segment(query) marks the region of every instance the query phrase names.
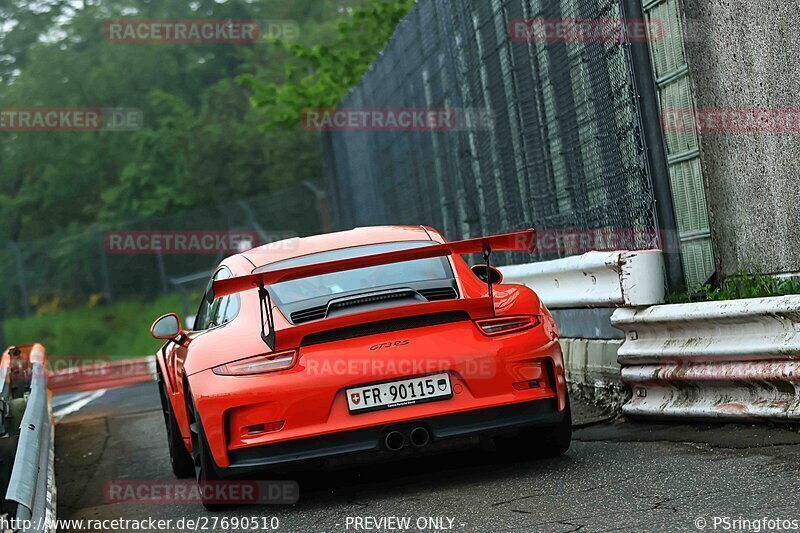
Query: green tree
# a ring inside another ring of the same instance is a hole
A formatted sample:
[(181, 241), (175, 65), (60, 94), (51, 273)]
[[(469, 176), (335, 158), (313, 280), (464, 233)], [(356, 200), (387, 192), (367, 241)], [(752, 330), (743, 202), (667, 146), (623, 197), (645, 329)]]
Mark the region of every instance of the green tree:
[(94, 0), (83, 2), (48, 0), (37, 2), (10, 0), (0, 4), (0, 109), (31, 108), (129, 107), (142, 110), (145, 125), (136, 132), (0, 132), (0, 241), (38, 239), (56, 232), (73, 232), (99, 221), (110, 224), (144, 216), (158, 215), (271, 192), (300, 181), (321, 179), (321, 167), (315, 135), (301, 130), (268, 132), (259, 131), (267, 114), (250, 106), (250, 90), (233, 81), (237, 75), (258, 70), (263, 81), (280, 80), (284, 62), (293, 59), (263, 39), (253, 44), (199, 43), (111, 43), (104, 36), (104, 23), (118, 19), (212, 19), (293, 20), (299, 24), (298, 43), (308, 47), (336, 36), (336, 23), (365, 0), (340, 0), (334, 3), (311, 0), (234, 0), (222, 3), (212, 0), (185, 1), (179, 0)]
[[(80, 302), (85, 287), (97, 287), (98, 245), (86, 236), (98, 222), (107, 227), (132, 227), (139, 218), (196, 210), (245, 197), (275, 193), (287, 185), (321, 178), (321, 164), (315, 134), (301, 130), (261, 131), (268, 112), (250, 106), (251, 91), (234, 80), (243, 73), (258, 72), (261, 82), (277, 82), (283, 78), (283, 65), (294, 58), (264, 38), (254, 43), (113, 43), (104, 38), (104, 24), (116, 19), (212, 19), (289, 20), (298, 23), (297, 44), (307, 47), (336, 38), (338, 21), (364, 5), (365, 0), (322, 2), (318, 0), (200, 0), (189, 2), (182, 0), (8, 0), (0, 1), (0, 110), (31, 108), (136, 108), (142, 111), (144, 126), (134, 132), (17, 132), (0, 130), (0, 282), (0, 317), (20, 312), (15, 249), (20, 250), (29, 284), (30, 302), (36, 295), (75, 293), (69, 301)], [(280, 220), (307, 222), (315, 217), (303, 214), (316, 209), (312, 201), (305, 205), (291, 206), (292, 216)], [(224, 213), (215, 214), (207, 223), (225, 225)], [(21, 244), (10, 247), (5, 240)]]
[(265, 130), (276, 126), (295, 127), (299, 124), (301, 113), (306, 109), (334, 107), (349, 89), (357, 83), (363, 73), (367, 70), (391, 36), (396, 26), (413, 4), (413, 0), (369, 0), (366, 6), (352, 11), (348, 17), (339, 22), (337, 35), (333, 42), (308, 46), (277, 39), (273, 43), (295, 60), (286, 62), (283, 82), (266, 82), (260, 79), (257, 73), (240, 76), (239, 80), (253, 90), (252, 102), (255, 107), (266, 111)]

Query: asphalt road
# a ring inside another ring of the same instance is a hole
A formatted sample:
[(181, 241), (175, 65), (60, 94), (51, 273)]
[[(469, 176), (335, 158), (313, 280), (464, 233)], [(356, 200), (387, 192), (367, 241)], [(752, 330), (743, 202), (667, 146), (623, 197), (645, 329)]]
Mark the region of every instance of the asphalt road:
[[(549, 460), (515, 461), (483, 449), (452, 451), (439, 456), (328, 471), (300, 472), (293, 476), (300, 484), (300, 501), (292, 506), (238, 506), (213, 514), (194, 504), (179, 505), (108, 503), (104, 489), (110, 480), (172, 480), (156, 387), (152, 383), (109, 391), (85, 401), (86, 396), (54, 397), (56, 414), (61, 413), (56, 432), (56, 466), (59, 518), (116, 519), (173, 519), (168, 531), (235, 531), (223, 518), (263, 517), (279, 531), (404, 531), (402, 522), (373, 522), (391, 517), (410, 518), (411, 532), (428, 523), (427, 531), (699, 531), (699, 526), (718, 531), (743, 530), (744, 524), (718, 520), (800, 520), (797, 492), (800, 481), (800, 434), (791, 428), (743, 425), (662, 425), (603, 420), (595, 412), (577, 404), (575, 440), (567, 456)], [(178, 519), (209, 518), (193, 528), (179, 526)], [(752, 522), (749, 530), (768, 530)], [(82, 401), (77, 410), (69, 408), (77, 401)]]

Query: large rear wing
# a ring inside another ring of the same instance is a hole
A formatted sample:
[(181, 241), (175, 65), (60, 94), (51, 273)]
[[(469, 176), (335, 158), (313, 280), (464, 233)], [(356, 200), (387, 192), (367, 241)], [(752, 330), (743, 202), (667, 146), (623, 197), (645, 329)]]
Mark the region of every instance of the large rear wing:
[(489, 254), (496, 251), (525, 251), (532, 253), (535, 248), (535, 230), (526, 230), (518, 232), (478, 238), (388, 252), (326, 262), (266, 271), (247, 275), (214, 281), (212, 287), (212, 296), (216, 298), (248, 290), (292, 280), (369, 267), (429, 258), (478, 253)]
[[(487, 264), (493, 251), (533, 251), (535, 247), (535, 233), (532, 229), (526, 231), (413, 248), (307, 265), (264, 271), (243, 276), (213, 281), (208, 297), (212, 299), (252, 289), (258, 289), (261, 318), (261, 337), (264, 343), (272, 349), (276, 349), (276, 334), (271, 299), (266, 286), (288, 281), (356, 269), (430, 258), (477, 253), (482, 253)], [(487, 279), (489, 297), (486, 299), (494, 315), (494, 303), (491, 282)], [(436, 301), (424, 305), (435, 306)]]

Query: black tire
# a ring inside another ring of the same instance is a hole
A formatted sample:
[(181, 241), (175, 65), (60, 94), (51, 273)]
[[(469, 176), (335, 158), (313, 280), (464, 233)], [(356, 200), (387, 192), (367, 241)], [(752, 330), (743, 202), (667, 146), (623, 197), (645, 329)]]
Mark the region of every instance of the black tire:
[(569, 397), (567, 395), (565, 412), (562, 421), (553, 426), (525, 428), (512, 438), (500, 439), (496, 441), (497, 450), (502, 453), (512, 455), (516, 457), (545, 458), (557, 457), (566, 453), (571, 444), (572, 430), (571, 409)]
[(166, 385), (160, 372), (159, 371), (158, 376), (159, 389), (167, 437), (170, 460), (173, 473), (178, 478), (191, 478), (194, 474), (194, 466), (192, 458), (186, 448), (170, 403), (167, 397)]
[(189, 417), (192, 446), (191, 458), (196, 479), (199, 486), (202, 504), (208, 511), (218, 511), (225, 508), (226, 504), (213, 500), (205, 499), (209, 492), (205, 489), (207, 485), (213, 486), (216, 481), (220, 480), (213, 458), (210, 453), (208, 445), (202, 425), (191, 395), (187, 392), (188, 399), (187, 410)]

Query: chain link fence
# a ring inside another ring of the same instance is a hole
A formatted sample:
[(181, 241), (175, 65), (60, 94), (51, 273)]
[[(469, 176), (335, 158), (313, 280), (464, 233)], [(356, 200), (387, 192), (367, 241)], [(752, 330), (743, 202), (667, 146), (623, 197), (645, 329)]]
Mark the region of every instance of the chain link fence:
[[(227, 232), (252, 235), (254, 245), (285, 238), (319, 233), (322, 228), (318, 191), (313, 184), (307, 183), (291, 187), (275, 193), (162, 217), (145, 218), (102, 227), (98, 225), (85, 228), (81, 231), (55, 235), (41, 240), (22, 242), (0, 242), (0, 286), (0, 319), (27, 315), (40, 309), (79, 306), (93, 301), (101, 303), (130, 298), (150, 298), (169, 292), (203, 289), (211, 270), (224, 258), (238, 250), (215, 248), (214, 238)], [(209, 245), (196, 254), (189, 245), (182, 250), (170, 249), (161, 254), (153, 251), (158, 242), (151, 237), (172, 238), (177, 234), (202, 240), (208, 234)], [(134, 238), (132, 247), (124, 247), (125, 238), (142, 234), (148, 235), (149, 250), (139, 248)], [(108, 235), (119, 236), (124, 246), (115, 249)], [(229, 239), (225, 244), (237, 244)]]
[[(511, 39), (509, 29), (517, 20), (624, 19), (621, 6), (616, 0), (419, 0), (398, 27), (387, 46), (360, 81), (339, 104), (339, 109), (451, 109), (458, 113), (490, 115), (491, 127), (461, 123), (446, 131), (327, 130), (322, 136), (334, 225), (341, 228), (388, 223), (431, 225), (442, 231), (450, 240), (532, 227), (541, 230), (593, 230), (656, 233), (655, 202), (649, 176), (627, 44), (623, 42)], [(539, 251), (539, 260), (573, 254), (569, 246), (556, 244)], [(501, 262), (530, 261), (530, 257), (506, 255)]]
[[(656, 234), (656, 213), (631, 69), (630, 44), (616, 40), (514, 39), (509, 33), (516, 20), (624, 19), (620, 0), (419, 0), (400, 24), (384, 50), (358, 84), (341, 100), (339, 109), (445, 109), (457, 115), (455, 127), (439, 130), (342, 130), (324, 132), (321, 137), (332, 226), (342, 229), (375, 224), (427, 224), (456, 239), (528, 228), (569, 232), (639, 232)], [(252, 230), (258, 232), (260, 242), (289, 234), (310, 235), (328, 226), (327, 214), (320, 215), (320, 194), (302, 184), (274, 194), (164, 217), (138, 220), (110, 227), (95, 226), (33, 242), (0, 244), (0, 319), (24, 315), (56, 299), (77, 306), (92, 298), (108, 301), (130, 297), (150, 297), (173, 290), (176, 282), (204, 283), (205, 277), (194, 275), (212, 269), (228, 251), (214, 255), (108, 254), (104, 237), (108, 231)], [(537, 252), (539, 260), (575, 254), (568, 240), (557, 240)], [(498, 263), (530, 261), (530, 256), (498, 253)]]

